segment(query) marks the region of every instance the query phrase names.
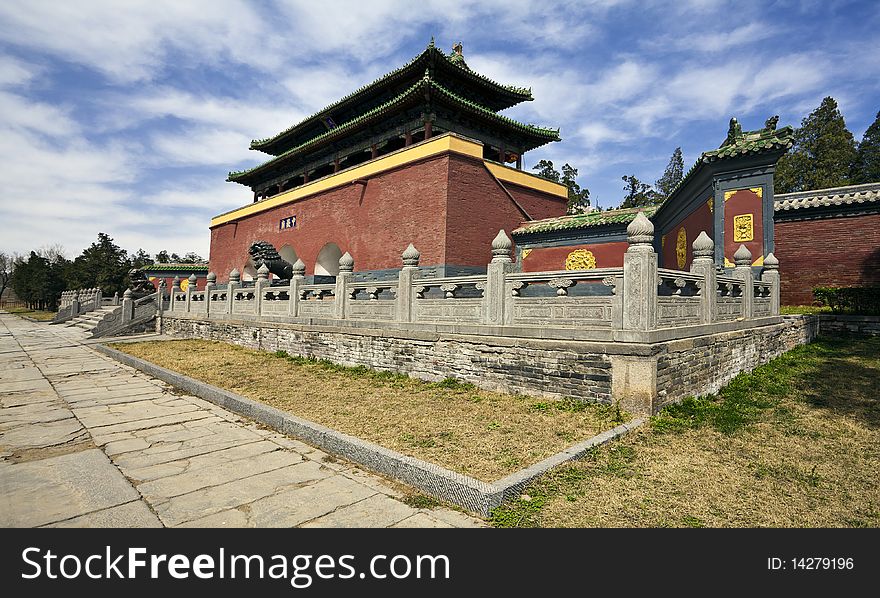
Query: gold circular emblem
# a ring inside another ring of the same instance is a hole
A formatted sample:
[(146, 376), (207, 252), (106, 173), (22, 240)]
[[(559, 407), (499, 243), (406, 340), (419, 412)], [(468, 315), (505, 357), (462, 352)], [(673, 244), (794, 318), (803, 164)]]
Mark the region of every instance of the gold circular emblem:
[(583, 249), (579, 249), (571, 252), (567, 257), (565, 263), (565, 270), (584, 270), (596, 268), (596, 259), (594, 255), (591, 251)]
[(180, 285), (181, 291), (186, 291), (188, 287), (189, 282), (188, 278), (183, 278), (185, 279), (181, 280)]
[(676, 252), (677, 264), (679, 269), (683, 269), (687, 261), (687, 235), (684, 227), (679, 229), (677, 237)]

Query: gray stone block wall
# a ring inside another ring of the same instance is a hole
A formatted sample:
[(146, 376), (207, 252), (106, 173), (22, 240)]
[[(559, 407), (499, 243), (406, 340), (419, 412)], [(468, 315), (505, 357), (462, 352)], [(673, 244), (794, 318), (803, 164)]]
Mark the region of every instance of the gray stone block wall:
[(739, 373), (751, 370), (796, 346), (810, 342), (818, 335), (818, 319), (811, 316), (789, 316), (780, 324), (663, 343), (657, 358), (657, 377), (658, 407), (691, 396), (699, 396), (716, 392)]
[(431, 381), (452, 377), (489, 390), (553, 398), (571, 397), (608, 404), (619, 401), (624, 410), (640, 415), (656, 413), (663, 405), (687, 397), (714, 393), (739, 373), (749, 371), (797, 345), (810, 342), (819, 333), (817, 316), (786, 316), (782, 322), (653, 343), (603, 343), (395, 330), (388, 328), (348, 328), (234, 320), (217, 321), (165, 314), (162, 332), (172, 336), (212, 339), (268, 351), (283, 350), (291, 354), (352, 366), (363, 365), (380, 371), (392, 371)]
[(848, 334), (875, 336), (880, 335), (880, 316), (856, 316), (837, 314), (819, 314), (820, 325), (820, 334), (829, 334), (833, 335)]
[(611, 357), (605, 353), (572, 351), (570, 347), (563, 349), (542, 348), (538, 343), (499, 342), (496, 337), (487, 337), (483, 343), (461, 335), (412, 334), (407, 337), (386, 335), (379, 331), (330, 332), (299, 327), (235, 321), (214, 321), (177, 318), (165, 313), (162, 332), (168, 335), (225, 341), (249, 348), (271, 351), (282, 350), (294, 355), (327, 360), (347, 366), (364, 365), (378, 370), (398, 372), (429, 381), (438, 381), (451, 377), (489, 390), (555, 398), (571, 397), (611, 404)]

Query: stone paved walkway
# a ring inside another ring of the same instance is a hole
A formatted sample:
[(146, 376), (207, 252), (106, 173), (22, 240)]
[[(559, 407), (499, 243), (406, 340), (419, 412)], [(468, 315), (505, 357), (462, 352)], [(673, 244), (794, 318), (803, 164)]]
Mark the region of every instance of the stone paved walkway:
[(91, 350), (82, 330), (29, 322), (0, 312), (0, 527), (64, 526), (69, 527), (478, 527), (482, 521), (453, 510), (412, 508), (399, 500), (400, 495), (386, 481), (303, 443), (261, 427), (202, 399), (178, 393), (167, 385)]

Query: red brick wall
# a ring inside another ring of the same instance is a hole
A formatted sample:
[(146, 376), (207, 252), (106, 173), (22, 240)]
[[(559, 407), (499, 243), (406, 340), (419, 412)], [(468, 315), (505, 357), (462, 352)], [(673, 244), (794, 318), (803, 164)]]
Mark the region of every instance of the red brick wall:
[[(679, 269), (688, 270), (693, 259), (692, 250), (692, 244), (703, 230), (715, 241), (713, 214), (708, 203), (704, 202), (679, 223), (674, 226), (662, 237), (661, 246), (660, 267), (672, 269)], [(685, 230), (687, 251), (685, 265), (680, 268), (678, 264), (676, 250), (679, 231), (683, 226)]]
[(451, 156), (449, 163), (449, 184), (446, 238), (446, 255), (448, 264), (485, 267), (491, 259), (491, 242), (501, 228), (509, 234), (521, 224), (525, 217), (512, 201), (505, 191), (481, 162), (459, 156)]
[(853, 286), (880, 285), (880, 214), (831, 218), (818, 220), (775, 222), (775, 255), (780, 263), (781, 289), (781, 301), (783, 305), (807, 305), (813, 302), (812, 288), (818, 286)]
[[(520, 225), (525, 217), (481, 161), (454, 154), (447, 154), (377, 175), (369, 179), (366, 185), (348, 184), (243, 219), (239, 222), (223, 224), (211, 230), (210, 269), (216, 273), (219, 282), (225, 282), (234, 267), (243, 272), (248, 259), (247, 249), (254, 240), (271, 242), (279, 251), (288, 244), (306, 264), (306, 275), (313, 274), (318, 253), (327, 242), (335, 242), (343, 252), (349, 251), (354, 258), (356, 271), (400, 268), (402, 251), (412, 242), (421, 253), (420, 266), (449, 265), (485, 267), (491, 258), (491, 242), (501, 227), (509, 233)], [(510, 184), (507, 188), (535, 219), (564, 214), (565, 200)], [(279, 220), (296, 215), (295, 228), (279, 230)]]
[(504, 186), (521, 206), (523, 207), (533, 220), (555, 217), (565, 215), (567, 204), (567, 198), (562, 198), (507, 182), (502, 182)]
[(628, 242), (609, 242), (611, 243), (583, 244), (567, 246), (534, 248), (523, 261), (523, 270), (529, 272), (560, 270), (565, 270), (565, 262), (568, 255), (573, 251), (579, 249), (586, 249), (592, 252), (596, 260), (596, 268), (623, 267), (623, 256), (628, 247)]
[[(371, 177), (366, 185), (348, 184), (245, 218), (239, 222), (222, 224), (211, 231), (210, 267), (217, 275), (220, 282), (228, 280), (228, 274), (234, 267), (242, 271), (248, 259), (247, 249), (253, 241), (262, 240), (272, 243), (279, 251), (285, 245), (291, 245), (306, 265), (306, 275), (313, 274), (316, 260), (321, 248), (328, 242), (335, 242), (343, 252), (349, 251), (354, 258), (356, 270), (400, 268), (401, 254), (411, 241), (421, 253), (421, 265), (445, 264), (446, 203), (449, 156), (441, 156)], [(283, 218), (296, 215), (296, 227), (279, 231), (279, 221)]]

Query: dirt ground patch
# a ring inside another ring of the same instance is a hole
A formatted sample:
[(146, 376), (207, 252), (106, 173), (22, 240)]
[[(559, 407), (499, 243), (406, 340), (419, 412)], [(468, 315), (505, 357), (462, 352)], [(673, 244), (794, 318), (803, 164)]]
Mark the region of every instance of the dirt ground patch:
[(800, 347), (747, 375), (740, 375), (715, 398), (690, 400), (651, 419), (651, 424), (591, 453), (588, 458), (557, 469), (525, 491), (521, 499), (495, 511), (493, 524), (504, 527), (880, 527), (880, 344), (880, 339), (823, 339), (811, 345)]
[(113, 348), (207, 383), (228, 390), (333, 429), (369, 441), (410, 456), (489, 482), (494, 481), (539, 461), (621, 423), (627, 416), (610, 407), (569, 400), (548, 400), (494, 393), (449, 379), (438, 383), (428, 383), (392, 373), (375, 372), (363, 367), (347, 368), (324, 362), (247, 349), (230, 344), (201, 340), (178, 340), (114, 344)]

